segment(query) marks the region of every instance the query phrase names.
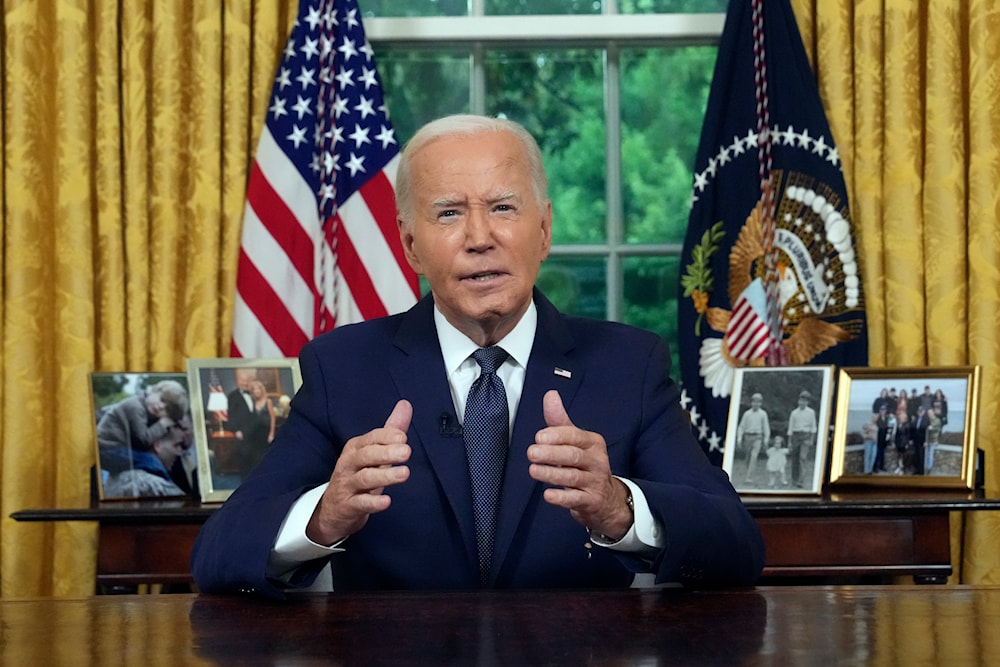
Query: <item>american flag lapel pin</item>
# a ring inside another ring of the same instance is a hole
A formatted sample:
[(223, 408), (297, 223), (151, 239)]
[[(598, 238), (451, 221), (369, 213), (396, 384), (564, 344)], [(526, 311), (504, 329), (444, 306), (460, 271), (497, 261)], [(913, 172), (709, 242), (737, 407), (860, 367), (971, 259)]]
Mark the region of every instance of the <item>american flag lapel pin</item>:
[(563, 369), (559, 367), (555, 367), (553, 371), (554, 375), (570, 379), (572, 375), (571, 371)]

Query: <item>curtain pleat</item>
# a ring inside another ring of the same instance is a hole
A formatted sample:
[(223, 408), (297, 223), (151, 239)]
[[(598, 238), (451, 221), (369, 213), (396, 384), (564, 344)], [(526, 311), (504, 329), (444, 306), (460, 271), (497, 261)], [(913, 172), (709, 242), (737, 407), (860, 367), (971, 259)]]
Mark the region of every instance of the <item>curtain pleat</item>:
[[(183, 371), (186, 357), (227, 356), (246, 179), (278, 59), (296, 14), (296, 0), (210, 0), (194, 3), (139, 3), (120, 0), (67, 0), (57, 3), (3, 0), (2, 125), (4, 134), (0, 188), (3, 197), (0, 322), (0, 596), (87, 595), (94, 590), (96, 527), (80, 523), (17, 523), (8, 516), (21, 508), (82, 507), (90, 501), (89, 469), (96, 460), (89, 374), (94, 371)], [(1000, 342), (995, 327), (1000, 304), (1000, 81), (1000, 11), (991, 0), (792, 0), (844, 166), (858, 236), (873, 366), (983, 366), (982, 415), (1000, 412)], [(954, 522), (955, 583), (1000, 583), (1000, 519), (987, 512), (969, 512)], [(1000, 494), (1000, 446), (982, 418), (979, 443), (986, 451), (988, 492)]]
[[(1000, 302), (1000, 53), (1000, 9), (990, 0), (912, 2), (908, 0), (791, 0), (813, 63), (845, 172), (860, 246), (868, 319), (871, 366), (887, 367), (980, 365), (983, 371), (976, 444), (985, 451), (987, 493), (1000, 494), (1000, 443), (990, 436), (989, 418), (1000, 410), (1000, 343), (996, 325)], [(970, 512), (952, 517), (953, 583), (1000, 583), (1000, 518), (992, 512)]]
[(68, 0), (58, 3), (4, 1), (3, 6), (3, 218), (0, 397), (0, 596), (85, 595), (94, 592), (97, 534), (95, 526), (81, 522), (17, 523), (8, 516), (20, 509), (87, 506), (90, 496), (89, 468), (97, 461), (89, 373), (96, 371), (184, 372), (186, 358), (227, 356), (247, 171), (263, 120), (274, 71), (297, 10), (296, 0), (235, 0), (189, 3), (141, 3), (118, 0)]

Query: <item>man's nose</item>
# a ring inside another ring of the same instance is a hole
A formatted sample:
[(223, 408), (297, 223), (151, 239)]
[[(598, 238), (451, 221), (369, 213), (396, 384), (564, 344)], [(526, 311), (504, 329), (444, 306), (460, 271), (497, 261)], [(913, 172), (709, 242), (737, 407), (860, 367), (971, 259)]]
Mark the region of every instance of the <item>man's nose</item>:
[(467, 243), (470, 248), (478, 250), (491, 246), (493, 242), (492, 231), (492, 227), (488, 213), (485, 209), (474, 207), (470, 209), (467, 219), (466, 229)]

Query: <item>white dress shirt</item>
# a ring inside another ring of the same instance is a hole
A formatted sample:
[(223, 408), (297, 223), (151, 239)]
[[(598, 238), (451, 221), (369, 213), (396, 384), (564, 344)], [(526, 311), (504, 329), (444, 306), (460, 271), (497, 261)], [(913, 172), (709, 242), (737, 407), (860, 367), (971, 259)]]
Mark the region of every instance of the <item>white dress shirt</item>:
[[(322, 484), (299, 497), (292, 506), (280, 529), (268, 563), (268, 575), (276, 577), (286, 577), (305, 562), (342, 551), (343, 540), (331, 546), (318, 545), (305, 535), (306, 527), (328, 484)], [(436, 306), (434, 311), (435, 323), (453, 400), (459, 422), (463, 421), (467, 394), (480, 373), (480, 367), (472, 356), (478, 345), (450, 324)], [(496, 371), (504, 384), (509, 406), (510, 424), (512, 430), (523, 388), (525, 373), (537, 327), (537, 311), (533, 301), (525, 314), (511, 332), (497, 344), (510, 355)], [(630, 490), (633, 498), (634, 522), (628, 533), (618, 542), (608, 542), (596, 533), (591, 532), (591, 541), (598, 546), (626, 552), (648, 553), (662, 547), (665, 542), (664, 532), (652, 515), (642, 491), (630, 480), (618, 477)]]

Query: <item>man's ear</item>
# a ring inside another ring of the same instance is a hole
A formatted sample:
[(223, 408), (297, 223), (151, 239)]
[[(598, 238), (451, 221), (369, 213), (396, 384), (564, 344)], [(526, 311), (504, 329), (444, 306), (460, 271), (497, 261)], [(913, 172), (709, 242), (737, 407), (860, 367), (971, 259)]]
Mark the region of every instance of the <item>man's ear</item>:
[(552, 241), (552, 229), (553, 217), (551, 200), (547, 200), (544, 215), (541, 222), (542, 228), (542, 262), (547, 258), (551, 249)]
[(401, 217), (397, 217), (397, 225), (401, 243), (405, 256), (411, 268), (418, 274), (422, 274), (421, 265), (419, 258), (414, 250), (414, 237), (408, 225)]

